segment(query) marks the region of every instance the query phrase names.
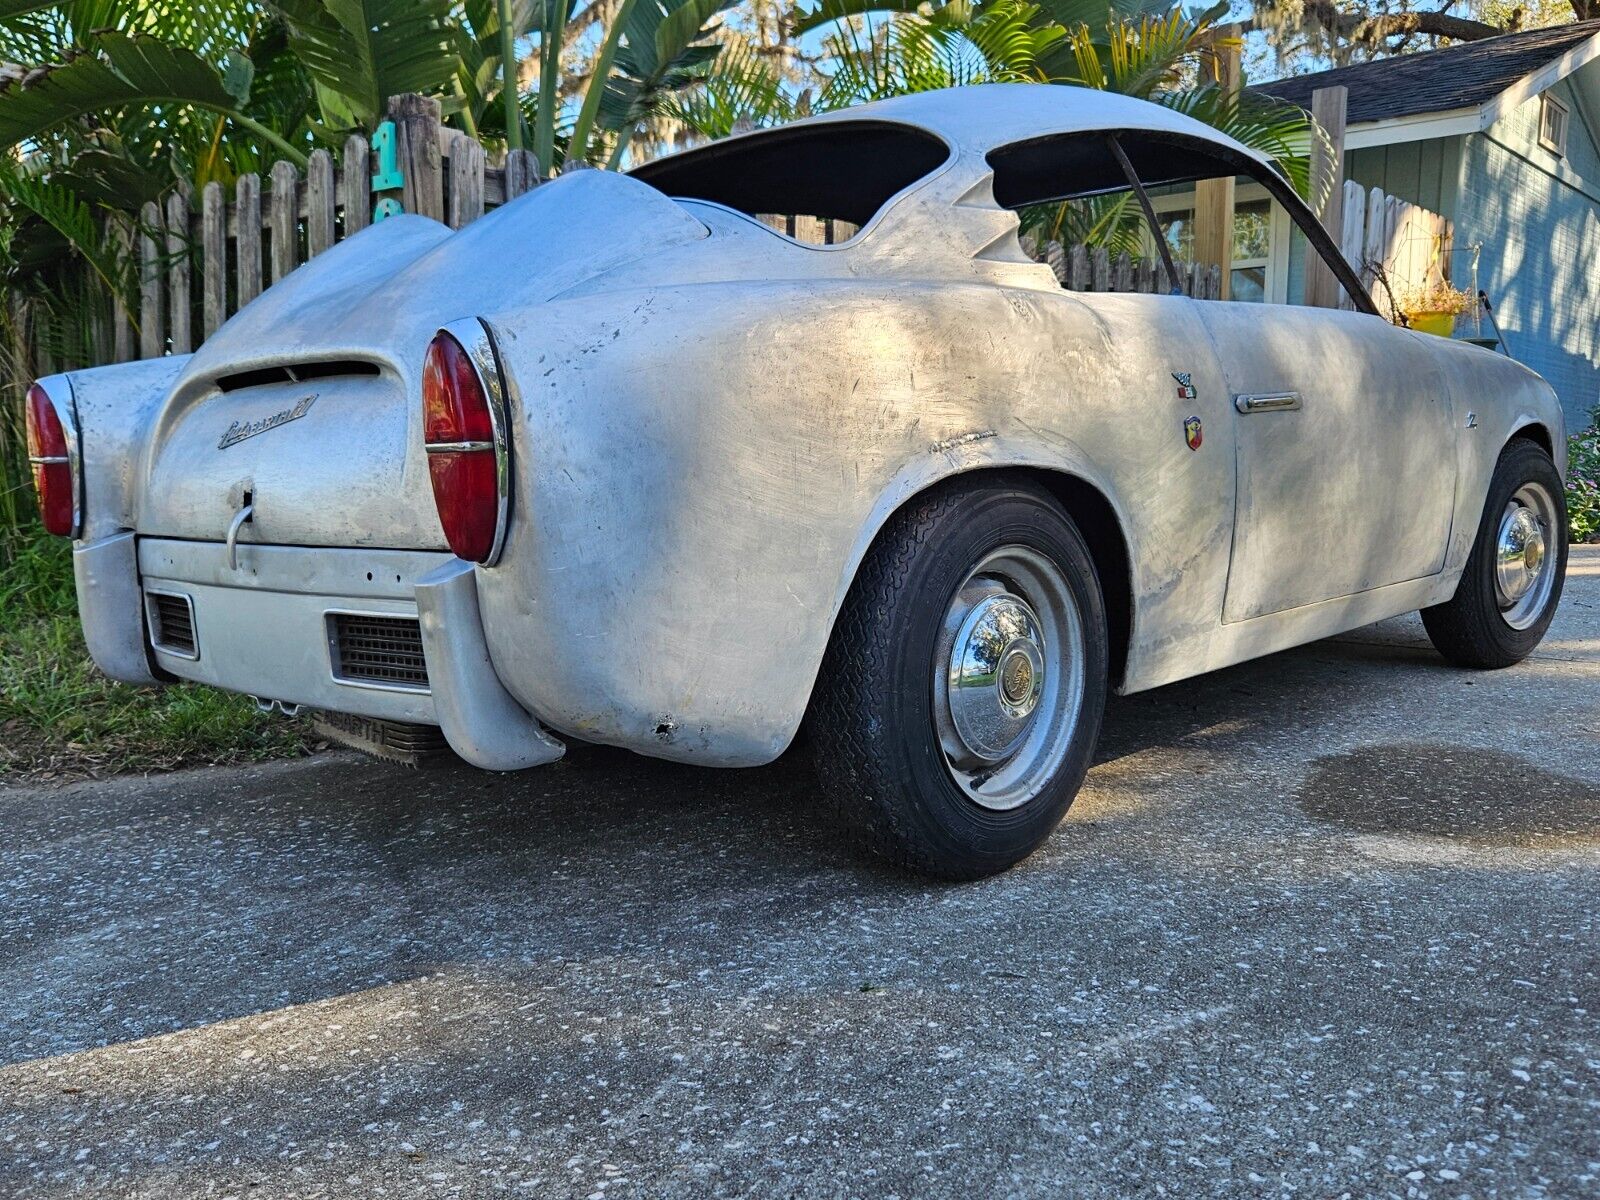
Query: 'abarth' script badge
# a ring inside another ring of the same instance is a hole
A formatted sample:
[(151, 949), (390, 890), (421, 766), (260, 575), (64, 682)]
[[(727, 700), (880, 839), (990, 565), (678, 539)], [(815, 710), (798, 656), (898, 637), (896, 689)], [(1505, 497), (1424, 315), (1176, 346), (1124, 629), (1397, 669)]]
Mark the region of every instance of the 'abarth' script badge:
[(317, 397), (315, 393), (301, 399), (293, 406), (258, 420), (246, 422), (236, 421), (231, 424), (218, 443), (218, 449), (224, 449), (241, 441), (271, 430), (307, 415)]

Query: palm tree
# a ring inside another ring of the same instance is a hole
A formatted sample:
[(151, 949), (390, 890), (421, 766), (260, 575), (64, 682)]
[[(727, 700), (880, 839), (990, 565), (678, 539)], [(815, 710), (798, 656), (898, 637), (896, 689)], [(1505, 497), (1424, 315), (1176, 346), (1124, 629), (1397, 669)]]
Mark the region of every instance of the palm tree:
[[(1270, 157), (1303, 196), (1320, 205), (1332, 180), (1310, 178), (1311, 141), (1324, 135), (1302, 108), (1249, 93), (1230, 92), (1201, 79), (1196, 66), (1204, 51), (1227, 46), (1228, 36), (1218, 25), (1229, 5), (1187, 14), (1163, 0), (954, 0), (926, 12), (913, 0), (823, 0), (819, 7), (793, 14), (796, 34), (826, 30), (828, 73), (815, 95), (783, 88), (771, 66), (736, 45), (728, 47), (703, 87), (674, 103), (675, 115), (708, 138), (904, 93), (991, 82), (1018, 81), (1081, 86), (1139, 97), (1187, 113)], [(1125, 196), (1035, 208), (1022, 214), (1024, 230), (1047, 240), (1080, 241), (1138, 253), (1139, 215)]]

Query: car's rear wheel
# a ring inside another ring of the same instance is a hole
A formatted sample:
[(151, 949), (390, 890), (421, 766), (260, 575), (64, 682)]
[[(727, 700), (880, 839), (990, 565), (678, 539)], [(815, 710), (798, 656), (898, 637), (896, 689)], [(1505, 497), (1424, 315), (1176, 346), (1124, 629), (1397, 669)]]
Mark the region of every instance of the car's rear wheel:
[(1046, 492), (1027, 482), (954, 481), (917, 498), (888, 522), (866, 557), (839, 617), (815, 691), (810, 724), (819, 776), (833, 804), (870, 850), (904, 867), (941, 878), (975, 879), (1007, 868), (1034, 850), (1051, 832), (1079, 790), (1098, 735), (1107, 687), (1107, 634), (1103, 600), (1091, 555), (1070, 517)]
[(1553, 463), (1541, 447), (1524, 439), (1515, 439), (1503, 450), (1491, 481), (1480, 527), (1455, 595), (1446, 603), (1422, 610), (1424, 625), (1437, 650), (1455, 664), (1479, 668), (1503, 668), (1524, 659), (1539, 643), (1553, 618), (1561, 593), (1567, 557), (1567, 521), (1563, 486)]

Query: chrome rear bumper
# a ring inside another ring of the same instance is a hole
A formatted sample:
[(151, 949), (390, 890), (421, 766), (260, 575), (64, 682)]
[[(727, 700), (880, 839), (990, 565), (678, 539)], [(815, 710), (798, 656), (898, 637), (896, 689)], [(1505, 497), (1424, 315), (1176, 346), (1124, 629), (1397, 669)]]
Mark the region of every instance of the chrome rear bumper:
[[(288, 704), (409, 723), (439, 725), (456, 753), (479, 767), (505, 771), (554, 761), (565, 749), (508, 695), (494, 671), (484, 642), (473, 567), (443, 552), (239, 545), (238, 569), (231, 568), (221, 543), (144, 538), (125, 532), (74, 549), (80, 612), (91, 655), (106, 674), (137, 685), (153, 683), (164, 674)], [(189, 624), (178, 638), (156, 637), (162, 612), (182, 616), (186, 601)], [(419, 638), (426, 672), (417, 670), (416, 642)], [(384, 644), (382, 637), (403, 637), (409, 628), (411, 640)]]

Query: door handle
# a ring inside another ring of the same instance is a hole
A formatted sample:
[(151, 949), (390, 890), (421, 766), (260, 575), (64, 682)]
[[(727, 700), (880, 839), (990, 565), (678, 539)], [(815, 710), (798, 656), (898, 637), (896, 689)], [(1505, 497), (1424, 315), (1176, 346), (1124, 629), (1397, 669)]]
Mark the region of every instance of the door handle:
[(1302, 409), (1302, 397), (1300, 393), (1293, 391), (1234, 395), (1234, 403), (1237, 411), (1244, 414), (1279, 411), (1293, 411)]

